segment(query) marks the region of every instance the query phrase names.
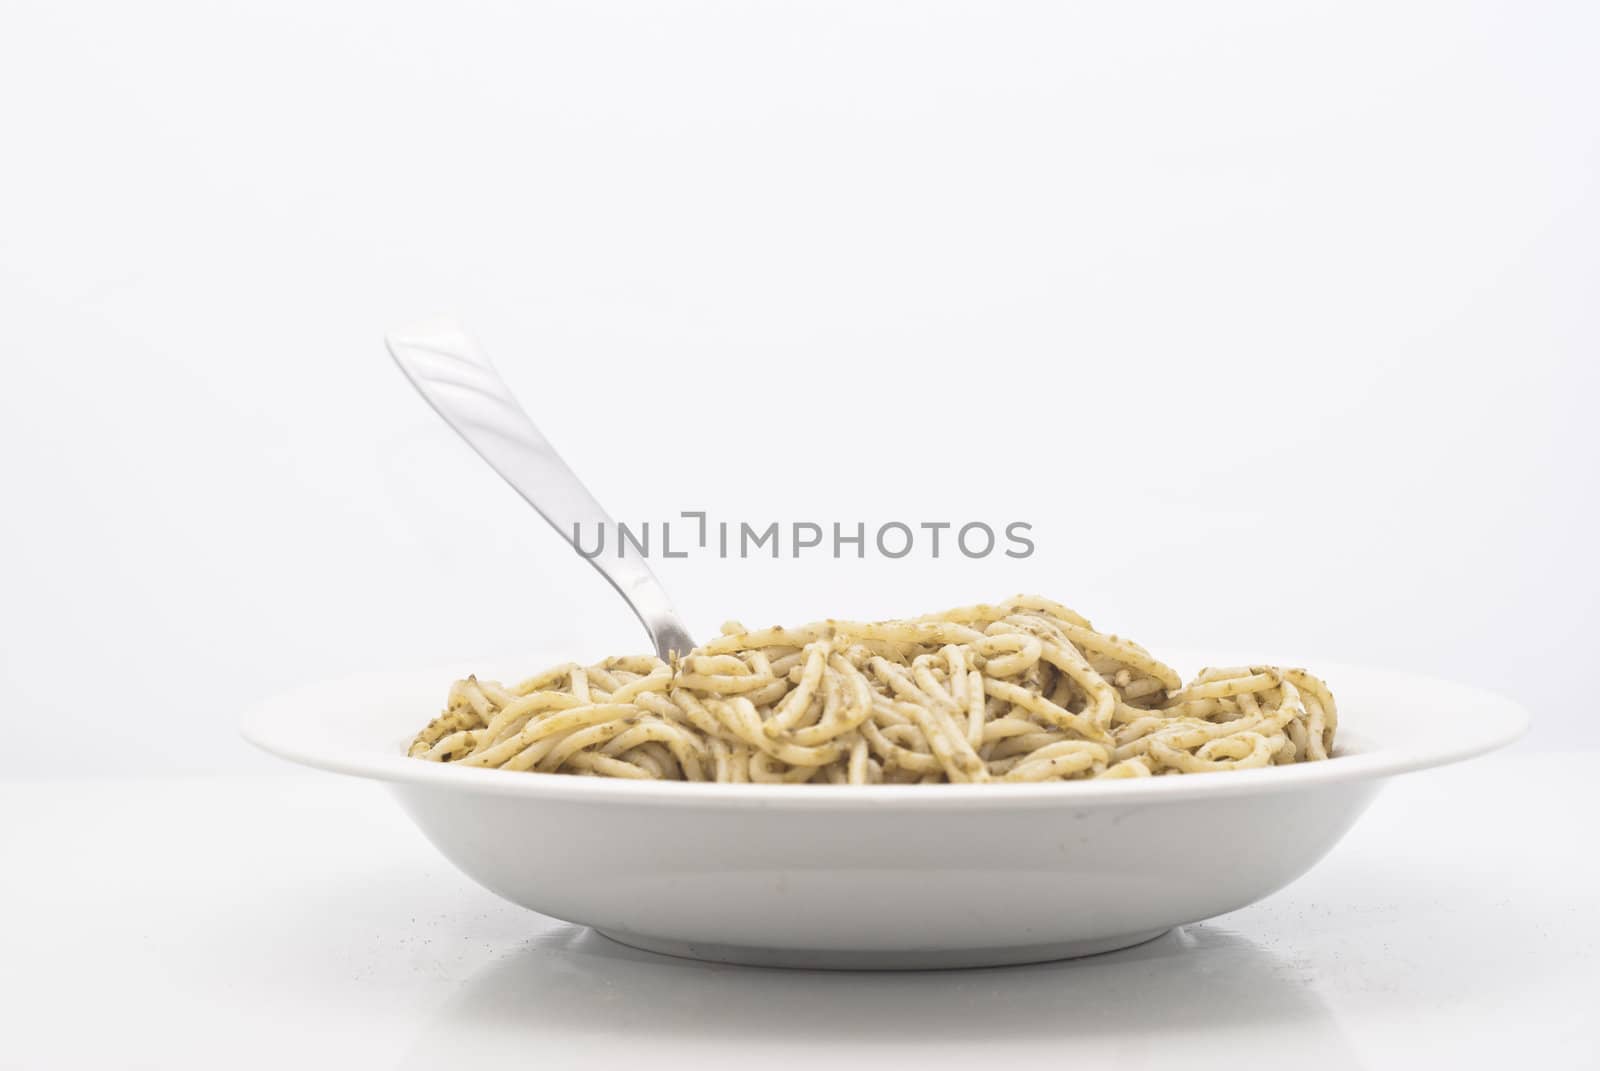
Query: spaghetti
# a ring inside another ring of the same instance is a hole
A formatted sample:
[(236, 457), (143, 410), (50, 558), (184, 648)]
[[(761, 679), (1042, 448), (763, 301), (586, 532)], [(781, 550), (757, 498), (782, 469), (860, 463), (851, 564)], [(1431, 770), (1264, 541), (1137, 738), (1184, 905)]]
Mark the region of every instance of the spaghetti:
[(653, 656), (619, 656), (591, 666), (560, 665), (510, 688), (471, 676), (453, 684), (445, 710), (414, 738), (410, 756), (464, 766), (643, 779), (844, 784), (1077, 780), (1211, 772), (1326, 759), (1331, 754), (1338, 717), (1326, 684), (1303, 670), (1259, 665), (1202, 671), (1187, 684), (1135, 642), (1097, 631), (1075, 611), (1037, 596), (1019, 596), (997, 604), (969, 606), (919, 618), (865, 623), (828, 620), (795, 628), (748, 629), (730, 622), (720, 636), (669, 664)]

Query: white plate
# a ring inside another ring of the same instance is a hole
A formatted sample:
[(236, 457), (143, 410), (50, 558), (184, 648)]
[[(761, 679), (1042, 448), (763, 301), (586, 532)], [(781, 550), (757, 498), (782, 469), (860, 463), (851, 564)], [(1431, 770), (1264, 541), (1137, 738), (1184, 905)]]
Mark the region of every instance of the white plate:
[[(1036, 784), (867, 786), (664, 783), (464, 768), (406, 758), (408, 740), (436, 711), (462, 667), (352, 678), (287, 694), (254, 708), (242, 723), (245, 737), (269, 752), (306, 765), (385, 781), (433, 844), (469, 877), (513, 902), (647, 950), (728, 962), (809, 967), (910, 968), (1021, 963), (1109, 951), (1254, 902), (1303, 874), (1347, 832), (1390, 775), (1465, 759), (1515, 740), (1529, 722), (1525, 709), (1498, 695), (1420, 676), (1308, 661), (1336, 692), (1341, 717), (1336, 757), (1324, 762), (1258, 770), (1147, 779)], [(528, 657), (504, 675), (511, 680), (560, 658)], [(1179, 667), (1235, 663), (1236, 658), (1175, 658)]]

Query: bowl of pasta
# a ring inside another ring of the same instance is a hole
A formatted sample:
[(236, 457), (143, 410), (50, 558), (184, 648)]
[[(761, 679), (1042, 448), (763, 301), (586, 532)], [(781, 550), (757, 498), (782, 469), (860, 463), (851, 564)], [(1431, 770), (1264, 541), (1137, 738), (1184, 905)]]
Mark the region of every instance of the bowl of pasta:
[(1362, 814), (1389, 776), (1469, 758), (1510, 742), (1527, 727), (1527, 712), (1501, 695), (1411, 674), (1321, 662), (1312, 670), (1216, 652), (1151, 652), (1046, 599), (1024, 596), (920, 617), (752, 629), (730, 622), (715, 639), (667, 660), (637, 654), (586, 664), (547, 659), (356, 676), (272, 698), (246, 714), (242, 732), (255, 745), (294, 762), (384, 782), (430, 841), (467, 876), (505, 899), (642, 949), (702, 959), (773, 966), (896, 969), (1021, 963), (1110, 951), (1249, 904), (1293, 881), (1326, 854)]

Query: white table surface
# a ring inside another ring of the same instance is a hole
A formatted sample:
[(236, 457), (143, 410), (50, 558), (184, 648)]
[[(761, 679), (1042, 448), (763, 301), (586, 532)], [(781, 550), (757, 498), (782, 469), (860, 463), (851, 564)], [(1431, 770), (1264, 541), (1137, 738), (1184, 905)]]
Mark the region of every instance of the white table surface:
[(1508, 755), (1398, 779), (1330, 858), (1296, 883), (1260, 904), (1121, 952), (1076, 962), (987, 970), (893, 974), (793, 972), (707, 965), (639, 953), (495, 899), (444, 864), (378, 785), (330, 776), (236, 779), (25, 781), (0, 784), (0, 1065), (7, 1067), (375, 1067), (612, 1066), (626, 1059), (656, 1067), (856, 1064), (1171, 1067), (1600, 1067), (1600, 874), (1592, 823), (1600, 809), (1595, 753), (1562, 756)]

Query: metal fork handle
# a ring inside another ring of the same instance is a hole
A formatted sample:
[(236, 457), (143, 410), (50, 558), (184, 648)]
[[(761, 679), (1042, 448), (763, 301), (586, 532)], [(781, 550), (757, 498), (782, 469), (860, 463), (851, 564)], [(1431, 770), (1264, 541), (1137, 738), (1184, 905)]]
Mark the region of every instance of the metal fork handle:
[(577, 540), (581, 525), (616, 531), (611, 518), (527, 415), (492, 364), (459, 323), (438, 319), (388, 333), (386, 346), (404, 374), (432, 408), (582, 556), (606, 578), (638, 616), (662, 659), (687, 653), (694, 645), (665, 591), (638, 550), (619, 539), (616, 553), (590, 555), (582, 551)]

